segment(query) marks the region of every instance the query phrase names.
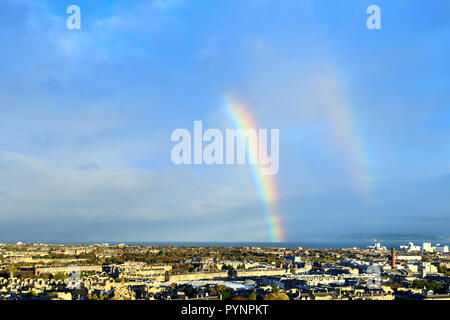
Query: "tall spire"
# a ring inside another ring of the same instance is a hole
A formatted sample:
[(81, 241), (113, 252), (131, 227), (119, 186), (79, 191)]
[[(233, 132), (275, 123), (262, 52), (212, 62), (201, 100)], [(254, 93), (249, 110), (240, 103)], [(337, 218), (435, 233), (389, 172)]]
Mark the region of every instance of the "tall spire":
[(395, 269), (396, 267), (396, 263), (395, 248), (392, 248), (391, 251), (391, 265), (392, 269)]

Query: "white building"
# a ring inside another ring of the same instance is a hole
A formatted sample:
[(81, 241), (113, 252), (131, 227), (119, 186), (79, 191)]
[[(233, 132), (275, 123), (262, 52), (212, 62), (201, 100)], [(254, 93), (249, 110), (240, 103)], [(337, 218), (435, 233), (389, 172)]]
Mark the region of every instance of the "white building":
[(437, 246), (436, 248), (436, 252), (442, 253), (446, 253), (449, 252), (449, 247), (446, 245), (442, 246)]
[(367, 246), (368, 249), (379, 250), (383, 250), (383, 251), (387, 250), (386, 246), (381, 246), (381, 244), (382, 243), (378, 242), (376, 243), (372, 246)]
[(432, 252), (433, 250), (431, 244), (432, 243), (423, 243), (422, 248), (423, 252)]
[(300, 263), (302, 261), (300, 256), (285, 256), (285, 260), (290, 261), (294, 263)]
[(414, 243), (410, 242), (409, 242), (408, 246), (400, 246), (400, 249), (405, 250), (411, 252), (420, 251), (422, 247), (414, 245)]
[(417, 265), (409, 264), (408, 263), (407, 268), (413, 272), (418, 272), (418, 267)]
[(400, 255), (396, 257), (397, 260), (402, 261), (402, 260), (405, 261), (421, 261), (422, 259), (422, 257), (417, 255), (405, 256), (400, 256)]
[(438, 272), (437, 267), (433, 265), (429, 262), (422, 262), (421, 269), (423, 272), (430, 273), (436, 273)]

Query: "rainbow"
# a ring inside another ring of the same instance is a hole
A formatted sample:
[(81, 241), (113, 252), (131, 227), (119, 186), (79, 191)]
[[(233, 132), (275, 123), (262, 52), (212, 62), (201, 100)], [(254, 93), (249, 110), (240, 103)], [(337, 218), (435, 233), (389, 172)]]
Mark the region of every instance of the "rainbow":
[(329, 108), (327, 114), (329, 118), (329, 122), (337, 144), (342, 152), (342, 156), (345, 161), (353, 184), (358, 191), (366, 193), (370, 190), (370, 177), (367, 173), (365, 167), (365, 163), (367, 163), (366, 153), (361, 139), (356, 126), (356, 122), (353, 117), (346, 104), (345, 107), (339, 108)]
[[(270, 241), (277, 242), (283, 241), (283, 230), (280, 216), (277, 213), (277, 207), (278, 193), (276, 181), (273, 175), (261, 175), (261, 164), (257, 160), (257, 164), (251, 165), (249, 163), (252, 179), (260, 200), (264, 208), (264, 215), (266, 222)], [(225, 101), (225, 109), (231, 121), (236, 129), (241, 129), (245, 131), (249, 129), (258, 129), (253, 118), (246, 107), (246, 106), (230, 96), (226, 96)], [(255, 159), (259, 159), (258, 154), (258, 146), (257, 142), (247, 138), (248, 153), (255, 157)]]
[(363, 135), (357, 124), (355, 111), (352, 109), (348, 98), (342, 85), (345, 81), (334, 71), (329, 74), (321, 77), (319, 82), (320, 86), (316, 88), (316, 93), (325, 108), (323, 113), (326, 121), (330, 128), (334, 138), (334, 142), (341, 151), (342, 157), (346, 165), (351, 180), (357, 191), (367, 195), (370, 190), (372, 178), (367, 170), (368, 158), (368, 154), (363, 141)]

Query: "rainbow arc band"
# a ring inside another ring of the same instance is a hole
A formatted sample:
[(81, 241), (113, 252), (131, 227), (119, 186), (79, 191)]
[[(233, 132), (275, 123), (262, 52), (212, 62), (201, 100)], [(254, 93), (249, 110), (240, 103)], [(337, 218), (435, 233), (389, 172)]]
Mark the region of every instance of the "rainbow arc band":
[[(273, 242), (283, 242), (283, 230), (281, 218), (278, 212), (277, 204), (278, 198), (278, 189), (274, 175), (261, 175), (261, 165), (259, 161), (256, 162), (258, 163), (253, 165), (249, 164), (251, 176), (255, 187), (264, 210), (264, 216), (267, 226), (269, 240)], [(249, 129), (258, 129), (252, 116), (246, 106), (230, 95), (225, 97), (225, 109), (235, 129), (241, 129), (245, 131)], [(248, 152), (256, 159), (258, 159), (258, 146), (257, 141), (252, 141), (247, 138)]]

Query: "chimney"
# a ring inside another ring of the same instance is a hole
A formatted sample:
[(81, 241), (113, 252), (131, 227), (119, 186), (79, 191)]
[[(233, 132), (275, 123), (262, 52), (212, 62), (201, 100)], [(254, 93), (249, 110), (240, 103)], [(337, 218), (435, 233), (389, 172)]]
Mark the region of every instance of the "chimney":
[(391, 265), (392, 269), (395, 269), (396, 267), (396, 263), (395, 248), (392, 248), (391, 253)]

